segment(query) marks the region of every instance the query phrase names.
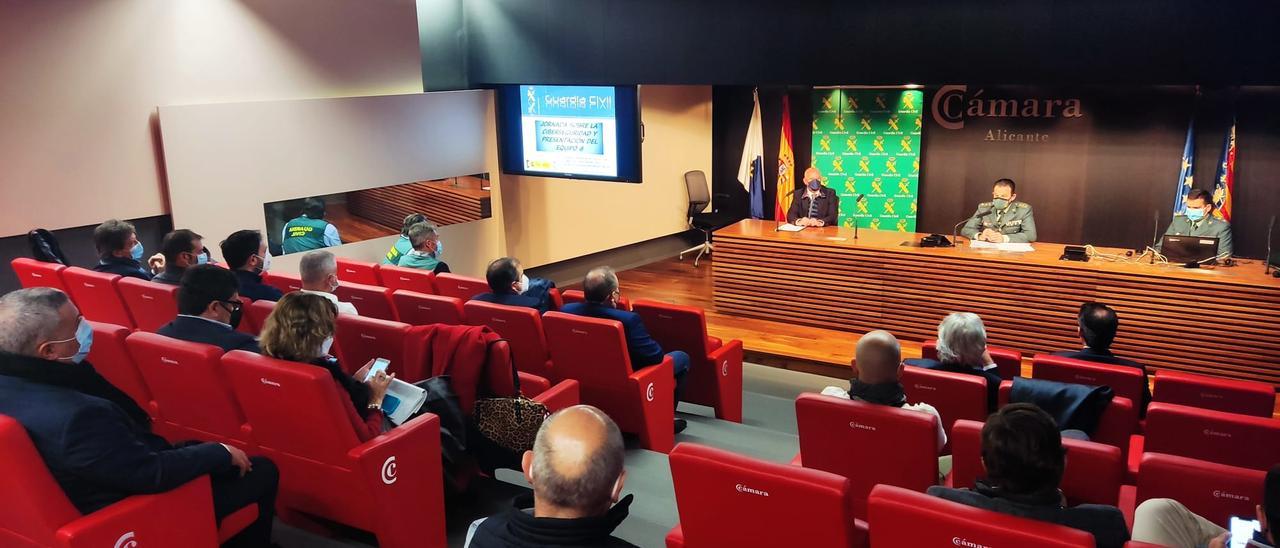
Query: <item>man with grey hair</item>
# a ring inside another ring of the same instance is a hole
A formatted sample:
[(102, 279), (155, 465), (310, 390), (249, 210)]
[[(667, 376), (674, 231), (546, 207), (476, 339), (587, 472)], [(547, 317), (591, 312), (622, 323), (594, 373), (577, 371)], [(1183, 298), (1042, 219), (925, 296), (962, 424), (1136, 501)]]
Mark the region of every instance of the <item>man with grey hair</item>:
[[(662, 363), (667, 356), (673, 361), (673, 371), (676, 382), (674, 403), (678, 406), (691, 361), (687, 353), (679, 350), (665, 352), (659, 343), (649, 335), (639, 314), (617, 308), (618, 300), (621, 296), (617, 276), (611, 267), (604, 266), (589, 270), (583, 282), (585, 302), (567, 304), (561, 311), (565, 313), (618, 321), (624, 328), (630, 361), (634, 370)], [(677, 418), (674, 422), (675, 433), (679, 433), (687, 427), (686, 420)]]
[(442, 249), (438, 232), (436, 226), (426, 221), (412, 226), (408, 229), (408, 237), (412, 250), (399, 258), (396, 266), (426, 270), (430, 270), (438, 274), (450, 271), (448, 265), (439, 260)]
[(343, 302), (333, 293), (340, 285), (337, 273), (336, 257), (330, 252), (323, 250), (316, 250), (307, 253), (301, 258), (299, 269), (303, 292), (319, 295), (334, 303), (339, 313), (345, 314), (358, 315), (357, 309), (350, 302)]
[(516, 548), (540, 546), (576, 547), (631, 547), (635, 545), (612, 536), (614, 529), (626, 518), (633, 496), (620, 497), (625, 480), (623, 439), (617, 425), (601, 410), (587, 405), (577, 405), (554, 413), (545, 420), (539, 430), (532, 450), (524, 453), (522, 463), (525, 478), (533, 488), (533, 492), (516, 498), (512, 508), (503, 513), (474, 522), (468, 532), (466, 546), (470, 548)]
[(272, 462), (262, 457), (249, 458), (241, 449), (217, 443), (194, 443), (175, 446), (150, 432), (150, 420), (140, 407), (83, 361), (91, 348), (93, 330), (63, 292), (50, 288), (28, 288), (0, 296), (0, 412), (22, 424), (50, 472), (74, 507), (86, 515), (133, 495), (169, 491), (203, 475), (210, 475), (215, 513), (217, 520), (251, 504), (258, 505), (258, 519), (226, 545), (267, 546), (270, 540), (278, 473)]
[(988, 396), (988, 410), (994, 412), (998, 405), (999, 386), (1002, 379), (998, 374), (997, 367), (987, 350), (987, 338), (984, 325), (980, 317), (975, 314), (966, 312), (958, 312), (947, 315), (938, 326), (937, 337), (937, 345), (938, 359), (909, 360), (907, 364), (945, 371), (977, 375), (986, 379)]
[(411, 213), (405, 217), (402, 223), (402, 231), (400, 236), (393, 244), (380, 263), (387, 265), (397, 265), (401, 257), (410, 252), (413, 248), (409, 239), (409, 229), (415, 224), (430, 222), (425, 214), (419, 213)]

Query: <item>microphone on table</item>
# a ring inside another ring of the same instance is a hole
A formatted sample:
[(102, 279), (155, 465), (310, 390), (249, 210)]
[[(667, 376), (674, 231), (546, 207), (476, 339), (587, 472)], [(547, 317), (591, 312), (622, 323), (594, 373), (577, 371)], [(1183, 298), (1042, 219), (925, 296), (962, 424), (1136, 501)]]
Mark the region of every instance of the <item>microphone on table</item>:
[(953, 226), (952, 241), (954, 246), (958, 246), (958, 228), (972, 219), (981, 219), (995, 212), (993, 207), (985, 210), (980, 211), (972, 217), (963, 220)]
[[(856, 217), (854, 217), (854, 229), (855, 227), (854, 236), (854, 240), (858, 240), (858, 233), (859, 225), (858, 221)], [(859, 194), (855, 201), (855, 205), (862, 202), (865, 197), (865, 193)]]

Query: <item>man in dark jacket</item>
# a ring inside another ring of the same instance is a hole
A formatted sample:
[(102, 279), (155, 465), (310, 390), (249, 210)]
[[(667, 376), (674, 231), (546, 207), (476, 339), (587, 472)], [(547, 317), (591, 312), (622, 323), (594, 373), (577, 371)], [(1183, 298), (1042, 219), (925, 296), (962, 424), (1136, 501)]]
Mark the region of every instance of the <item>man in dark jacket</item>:
[(263, 283), (263, 275), (270, 269), (271, 259), (266, 240), (258, 230), (240, 230), (231, 234), (219, 245), (228, 268), (233, 270), (239, 283), (239, 292), (241, 296), (254, 300), (278, 301), (283, 293), (276, 287)]
[(187, 268), (200, 264), (206, 264), (208, 257), (205, 252), (202, 236), (188, 229), (178, 229), (165, 235), (161, 244), (161, 253), (164, 258), (164, 270), (152, 278), (153, 282), (171, 285), (179, 285)]
[[(1078, 332), (1086, 347), (1079, 351), (1065, 351), (1054, 353), (1058, 356), (1106, 364), (1119, 365), (1136, 368), (1146, 377), (1144, 364), (1114, 355), (1109, 349), (1118, 332), (1119, 321), (1116, 312), (1105, 304), (1094, 302), (1086, 302), (1080, 306), (1078, 317)], [(1140, 414), (1145, 416), (1146, 407), (1151, 400), (1149, 384), (1144, 382)]]
[(94, 371), (84, 360), (92, 343), (92, 329), (63, 292), (50, 288), (29, 288), (9, 293), (0, 299), (0, 413), (21, 422), (55, 480), (78, 511), (89, 514), (132, 495), (165, 492), (206, 474), (211, 476), (214, 510), (218, 520), (248, 505), (257, 503), (258, 519), (226, 545), (263, 546), (269, 545), (278, 479), (276, 467), (266, 458), (248, 458), (242, 450), (217, 443), (194, 443), (174, 446), (150, 432), (150, 422), (136, 403)]
[(137, 238), (135, 226), (128, 222), (111, 219), (97, 226), (93, 233), (93, 240), (100, 259), (98, 264), (93, 267), (95, 271), (151, 281), (153, 274), (151, 268), (143, 264), (145, 250)]
[(821, 174), (817, 168), (811, 167), (804, 172), (805, 188), (795, 189), (787, 216), (788, 223), (804, 226), (837, 226), (839, 207), (839, 197), (834, 190), (822, 184)]
[(175, 339), (217, 346), (225, 351), (240, 350), (260, 352), (259, 345), (253, 336), (235, 330), (241, 320), (243, 303), (239, 299), (237, 279), (231, 271), (212, 265), (200, 265), (188, 268), (181, 281), (177, 296), (179, 315), (172, 321), (157, 330), (158, 334)]
[(468, 548), (569, 547), (631, 547), (635, 545), (610, 535), (627, 516), (632, 494), (619, 500), (625, 480), (623, 440), (618, 427), (607, 415), (595, 407), (578, 405), (554, 413), (544, 421), (537, 434), (533, 450), (524, 452), (522, 466), (526, 479), (533, 487), (533, 494), (517, 497), (512, 508), (503, 513), (473, 522), (465, 543)]
[(491, 292), (474, 296), (473, 300), (511, 306), (534, 308), (541, 313), (547, 311), (549, 307), (549, 299), (545, 290), (541, 291), (542, 299), (538, 298), (529, 294), (531, 280), (524, 274), (524, 270), (521, 264), (515, 257), (503, 257), (491, 262), (486, 271), (486, 278)]

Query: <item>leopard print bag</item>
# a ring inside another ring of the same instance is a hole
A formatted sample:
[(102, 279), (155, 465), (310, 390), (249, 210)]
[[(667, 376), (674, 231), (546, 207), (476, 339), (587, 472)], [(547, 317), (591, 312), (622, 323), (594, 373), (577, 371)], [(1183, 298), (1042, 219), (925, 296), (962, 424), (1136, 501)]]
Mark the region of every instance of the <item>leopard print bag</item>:
[[(521, 393), (517, 368), (512, 360), (511, 365), (515, 397), (478, 398), (474, 404), (473, 419), (479, 433), (492, 443), (517, 454), (532, 449), (538, 431), (549, 414), (548, 408), (543, 404), (526, 397)], [(490, 349), (494, 343), (507, 339), (500, 339), (490, 342)]]

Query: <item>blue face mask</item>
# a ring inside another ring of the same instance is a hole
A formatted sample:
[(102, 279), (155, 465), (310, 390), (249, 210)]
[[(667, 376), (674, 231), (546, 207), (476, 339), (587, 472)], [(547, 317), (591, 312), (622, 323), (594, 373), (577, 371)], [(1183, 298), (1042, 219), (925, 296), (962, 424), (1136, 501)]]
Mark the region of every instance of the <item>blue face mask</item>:
[(1204, 209), (1192, 209), (1188, 208), (1185, 212), (1185, 214), (1189, 220), (1194, 221), (1198, 221), (1204, 218), (1205, 214)]
[(434, 253), (437, 258), (441, 256), (443, 252), (444, 248), (443, 241), (438, 239), (436, 243), (436, 248)]
[[(81, 363), (88, 355), (91, 349), (93, 336), (92, 326), (85, 320), (81, 318), (74, 338), (77, 342), (79, 347), (76, 353), (71, 356), (56, 359), (63, 361), (70, 361), (77, 364)], [(50, 341), (53, 343), (58, 343), (67, 342), (73, 339), (68, 339), (60, 341)]]
[(197, 265), (203, 265), (208, 263), (208, 255), (201, 253), (197, 253)]
[(141, 261), (144, 255), (144, 248), (140, 241), (135, 244), (131, 250), (131, 254), (132, 258), (136, 261)]
[(811, 190), (815, 191), (819, 189), (821, 183), (817, 180), (811, 180), (807, 182), (807, 187)]

